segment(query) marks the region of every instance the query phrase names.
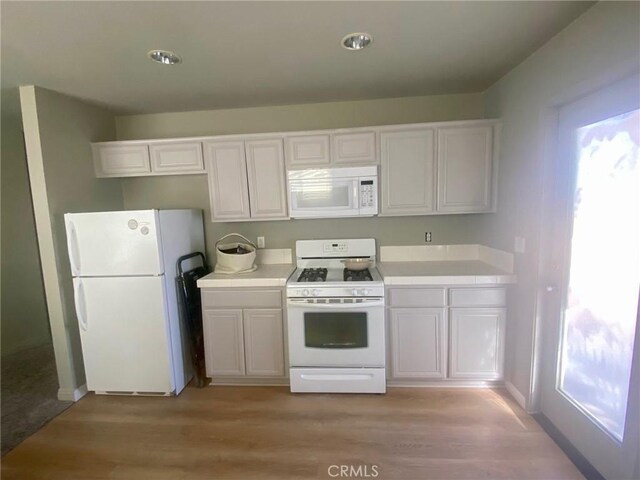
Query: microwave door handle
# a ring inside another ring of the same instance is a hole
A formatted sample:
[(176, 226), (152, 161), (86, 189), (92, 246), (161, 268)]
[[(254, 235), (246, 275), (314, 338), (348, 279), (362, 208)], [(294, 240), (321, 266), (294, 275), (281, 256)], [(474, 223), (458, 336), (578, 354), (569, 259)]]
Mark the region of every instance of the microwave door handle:
[(360, 209), (359, 196), (360, 196), (359, 187), (359, 183), (360, 185), (359, 179), (354, 179), (353, 182), (353, 207), (358, 210)]

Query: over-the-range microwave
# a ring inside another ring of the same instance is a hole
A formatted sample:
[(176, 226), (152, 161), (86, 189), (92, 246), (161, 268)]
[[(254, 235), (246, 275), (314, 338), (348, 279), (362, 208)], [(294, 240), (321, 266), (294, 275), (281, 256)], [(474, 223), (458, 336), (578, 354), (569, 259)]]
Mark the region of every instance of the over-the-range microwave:
[(288, 171), (289, 199), (290, 217), (295, 218), (328, 218), (373, 216), (378, 214), (378, 192), (377, 167), (373, 166), (361, 167), (336, 168)]

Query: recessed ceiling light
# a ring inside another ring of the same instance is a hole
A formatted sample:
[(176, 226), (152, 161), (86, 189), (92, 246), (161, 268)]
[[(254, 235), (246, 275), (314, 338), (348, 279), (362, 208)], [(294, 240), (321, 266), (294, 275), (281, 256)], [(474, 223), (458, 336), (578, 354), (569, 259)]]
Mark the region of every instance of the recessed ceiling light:
[(359, 50), (363, 49), (368, 46), (373, 42), (373, 38), (370, 34), (366, 33), (352, 33), (347, 35), (342, 39), (341, 44), (342, 47), (348, 50)]
[(155, 62), (166, 65), (173, 65), (181, 63), (182, 60), (181, 57), (170, 51), (160, 50), (150, 50), (147, 54), (150, 59)]

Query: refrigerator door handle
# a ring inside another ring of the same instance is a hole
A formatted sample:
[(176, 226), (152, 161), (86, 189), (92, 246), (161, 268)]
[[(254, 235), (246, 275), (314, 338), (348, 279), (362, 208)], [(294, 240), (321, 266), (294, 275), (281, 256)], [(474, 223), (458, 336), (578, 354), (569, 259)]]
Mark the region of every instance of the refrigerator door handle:
[(83, 331), (87, 331), (88, 327), (88, 324), (86, 316), (86, 302), (84, 296), (84, 289), (81, 282), (78, 278), (75, 283), (74, 299), (76, 312), (79, 324)]
[(76, 228), (73, 222), (69, 221), (68, 224), (68, 228), (69, 238), (68, 242), (70, 263), (72, 274), (74, 276), (78, 276), (80, 272), (80, 264), (78, 242), (77, 233)]

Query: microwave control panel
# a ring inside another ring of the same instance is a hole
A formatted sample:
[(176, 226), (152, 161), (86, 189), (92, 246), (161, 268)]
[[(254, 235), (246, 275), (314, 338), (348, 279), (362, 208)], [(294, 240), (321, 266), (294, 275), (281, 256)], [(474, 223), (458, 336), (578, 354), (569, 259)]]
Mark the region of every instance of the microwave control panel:
[(361, 213), (365, 213), (364, 210), (368, 213), (377, 214), (377, 182), (375, 178), (359, 178), (359, 196)]

